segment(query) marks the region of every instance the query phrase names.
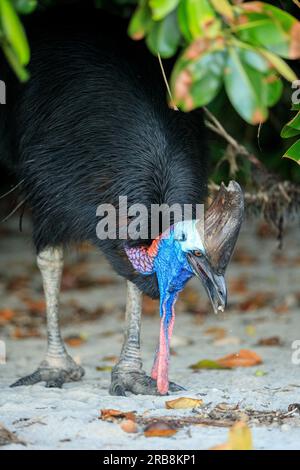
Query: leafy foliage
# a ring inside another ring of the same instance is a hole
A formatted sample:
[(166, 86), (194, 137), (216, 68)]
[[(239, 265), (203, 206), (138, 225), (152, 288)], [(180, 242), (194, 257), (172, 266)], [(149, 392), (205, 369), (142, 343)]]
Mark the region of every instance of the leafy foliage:
[[(229, 0), (94, 0), (95, 8), (103, 8), (130, 18), (128, 32), (135, 41), (144, 39), (151, 52), (164, 58), (174, 57), (175, 64), (170, 79), (171, 90), (175, 104), (185, 112), (207, 104), (222, 119), (225, 108), (227, 116), (226, 127), (242, 140), (246, 138), (252, 147), (258, 133), (246, 124), (256, 125), (268, 120), (263, 133), (269, 149), (260, 156), (273, 171), (281, 171), (284, 177), (299, 180), (298, 176), (287, 166), (286, 161), (273, 158), (283, 154), (282, 143), (278, 138), (281, 126), (280, 120), (284, 121), (289, 98), (288, 83), (297, 79), (296, 74), (286, 60), (300, 58), (300, 23), (290, 12), (297, 12), (298, 0), (280, 2), (281, 9), (269, 3), (257, 1)], [(55, 4), (60, 4), (60, 0), (0, 0), (0, 44), (7, 59), (21, 82), (29, 78), (26, 68), (30, 58), (30, 52), (26, 36), (19, 15), (29, 14), (39, 7), (46, 8)], [(295, 136), (299, 129), (299, 109), (297, 114), (281, 131), (281, 137)], [(220, 158), (223, 152), (215, 142), (211, 151), (217, 164), (218, 179), (226, 178)], [(283, 155), (299, 163), (300, 145), (298, 140)], [(250, 168), (245, 160), (240, 168), (248, 180)], [(269, 109), (277, 104), (275, 111)], [(229, 164), (229, 173), (233, 167)]]
[[(284, 138), (296, 137), (294, 136), (300, 135), (300, 104), (294, 104), (293, 109), (297, 111), (296, 116), (287, 123), (284, 127), (281, 132), (281, 136)], [(284, 155), (285, 158), (288, 158), (293, 160), (300, 164), (300, 138), (288, 149)]]
[(129, 34), (134, 39), (146, 38), (146, 43), (152, 52), (166, 58), (173, 56), (182, 45), (183, 51), (178, 58), (171, 77), (171, 87), (176, 105), (184, 111), (188, 111), (211, 102), (224, 86), (228, 97), (234, 108), (245, 121), (251, 124), (257, 124), (263, 122), (268, 118), (269, 108), (279, 101), (282, 90), (281, 76), (289, 81), (296, 80), (296, 74), (282, 58), (289, 59), (300, 58), (300, 23), (290, 14), (270, 4), (255, 1), (235, 4), (227, 0), (140, 0), (129, 26)]
[(28, 78), (28, 73), (25, 67), (29, 62), (30, 58), (30, 50), (24, 29), (17, 13), (23, 14), (27, 14), (32, 12), (37, 7), (37, 0), (0, 0), (0, 40), (4, 54), (20, 80), (25, 82)]

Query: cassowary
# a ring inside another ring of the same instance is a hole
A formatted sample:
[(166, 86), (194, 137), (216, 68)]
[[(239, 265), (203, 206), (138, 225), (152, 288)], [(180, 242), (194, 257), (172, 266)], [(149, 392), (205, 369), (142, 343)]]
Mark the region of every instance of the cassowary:
[[(7, 104), (1, 108), (1, 155), (10, 165), (21, 185), (24, 199), (32, 214), (33, 238), (44, 287), (47, 310), (48, 349), (46, 357), (35, 372), (17, 381), (14, 385), (26, 385), (44, 381), (48, 387), (61, 387), (64, 382), (79, 380), (84, 374), (83, 368), (75, 363), (65, 349), (59, 329), (59, 294), (63, 263), (63, 248), (68, 245), (88, 241), (100, 249), (117, 273), (127, 280), (126, 332), (120, 359), (112, 372), (110, 394), (125, 395), (128, 391), (137, 394), (164, 394), (181, 388), (168, 380), (169, 345), (174, 323), (176, 298), (188, 280), (195, 275), (199, 277), (206, 289), (215, 311), (224, 310), (226, 299), (224, 273), (236, 241), (243, 214), (243, 197), (238, 183), (231, 182), (228, 187), (222, 186), (216, 199), (205, 214), (204, 237), (195, 218), (172, 224), (166, 238), (160, 228), (157, 236), (144, 239), (99, 239), (96, 232), (98, 206), (109, 203), (118, 209), (119, 196), (127, 196), (128, 205), (143, 204), (150, 211), (152, 205), (192, 204), (193, 209), (206, 198), (208, 153), (201, 110), (186, 114), (169, 108), (166, 101), (166, 91), (157, 59), (119, 33), (93, 33), (91, 29), (81, 32), (78, 26), (66, 28), (64, 21), (61, 30), (57, 22), (51, 33), (40, 32), (31, 36), (32, 58), (30, 65), (31, 79), (24, 85), (18, 85), (13, 77), (7, 77)], [(140, 350), (141, 299), (143, 293), (160, 299), (161, 328), (159, 342), (151, 378), (143, 371)], [(124, 217), (119, 224), (118, 230), (128, 226), (131, 218)]]

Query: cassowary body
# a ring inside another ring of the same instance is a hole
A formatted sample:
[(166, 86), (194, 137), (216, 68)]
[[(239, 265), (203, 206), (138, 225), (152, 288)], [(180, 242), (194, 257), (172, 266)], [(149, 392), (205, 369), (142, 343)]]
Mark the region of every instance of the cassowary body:
[[(31, 80), (24, 85), (7, 85), (8, 102), (0, 125), (6, 136), (1, 152), (8, 160), (22, 186), (22, 193), (32, 214), (34, 243), (38, 254), (38, 264), (42, 272), (47, 304), (48, 330), (48, 355), (36, 372), (18, 381), (16, 385), (31, 384), (44, 379), (48, 386), (60, 386), (66, 381), (79, 379), (83, 374), (83, 369), (75, 364), (66, 351), (61, 339), (58, 324), (58, 297), (62, 266), (63, 246), (88, 240), (100, 249), (117, 272), (128, 280), (127, 327), (121, 358), (112, 375), (111, 394), (123, 394), (127, 391), (138, 393), (158, 393), (168, 392), (168, 349), (174, 321), (174, 306), (178, 293), (195, 271), (171, 230), (171, 238), (153, 241), (150, 235), (146, 240), (99, 239), (96, 232), (98, 220), (97, 207), (101, 204), (111, 204), (118, 209), (119, 196), (127, 196), (128, 206), (139, 203), (150, 209), (152, 204), (190, 204), (194, 206), (204, 200), (206, 193), (207, 171), (207, 154), (201, 112), (185, 114), (171, 110), (167, 106), (165, 88), (157, 60), (138, 46), (123, 37), (69, 31), (67, 35), (59, 33), (32, 39)], [(141, 292), (160, 299), (162, 323), (159, 347), (151, 378), (143, 373), (139, 347)], [(128, 225), (129, 219), (122, 219), (121, 225)], [(151, 268), (144, 270), (146, 260)], [(171, 390), (177, 390), (176, 384), (171, 384)], [(199, 249), (197, 243), (190, 251)], [(142, 268), (136, 260), (143, 261)], [(193, 238), (188, 232), (184, 237)], [(169, 269), (174, 272), (170, 278)]]

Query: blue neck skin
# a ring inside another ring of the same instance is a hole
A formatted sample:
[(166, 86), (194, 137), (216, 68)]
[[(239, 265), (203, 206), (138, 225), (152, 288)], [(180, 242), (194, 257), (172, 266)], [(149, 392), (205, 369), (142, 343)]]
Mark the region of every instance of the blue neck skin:
[(165, 326), (167, 327), (172, 316), (172, 308), (176, 301), (178, 294), (184, 287), (188, 280), (194, 275), (188, 262), (185, 252), (183, 252), (178, 241), (174, 239), (174, 232), (172, 228), (168, 238), (162, 238), (159, 244), (159, 249), (154, 261), (154, 268), (157, 276), (160, 294), (160, 316), (162, 317), (165, 310)]

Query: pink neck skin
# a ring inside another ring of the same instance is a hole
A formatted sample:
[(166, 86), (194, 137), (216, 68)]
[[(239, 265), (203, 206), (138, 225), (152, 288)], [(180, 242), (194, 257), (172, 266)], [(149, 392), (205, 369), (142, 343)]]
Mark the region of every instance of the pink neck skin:
[(164, 305), (163, 310), (163, 315), (161, 319), (160, 328), (160, 333), (159, 346), (156, 355), (151, 373), (151, 377), (155, 380), (157, 380), (157, 386), (159, 393), (163, 395), (167, 394), (169, 387), (169, 381), (168, 377), (169, 369), (169, 355), (170, 342), (172, 335), (174, 326), (175, 318), (175, 310), (173, 304), (172, 309), (172, 315), (166, 331), (164, 323), (166, 314)]

